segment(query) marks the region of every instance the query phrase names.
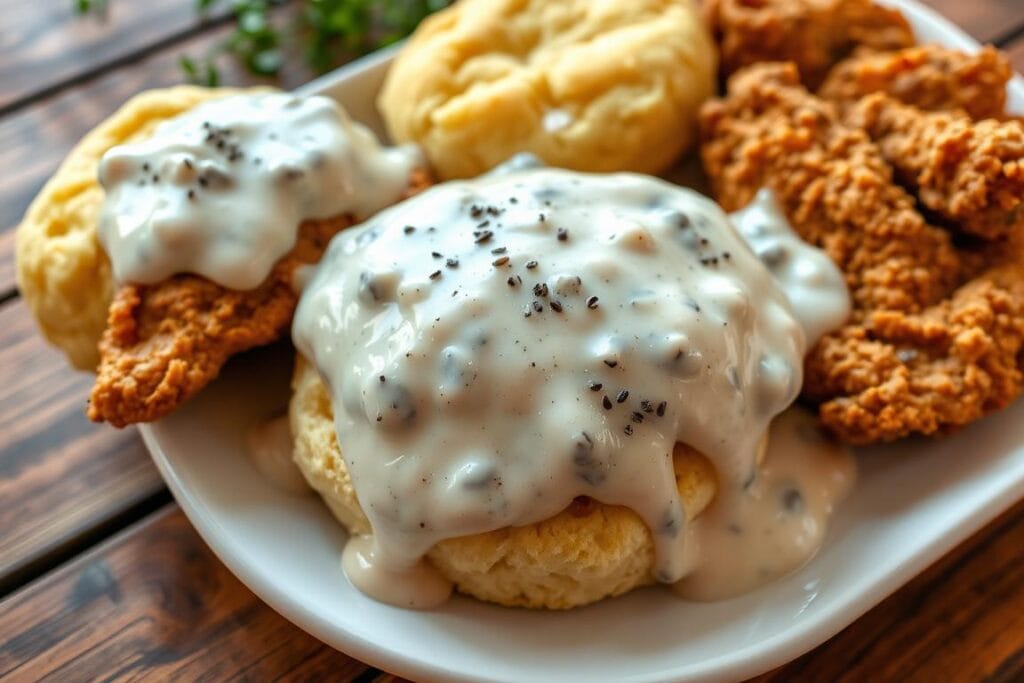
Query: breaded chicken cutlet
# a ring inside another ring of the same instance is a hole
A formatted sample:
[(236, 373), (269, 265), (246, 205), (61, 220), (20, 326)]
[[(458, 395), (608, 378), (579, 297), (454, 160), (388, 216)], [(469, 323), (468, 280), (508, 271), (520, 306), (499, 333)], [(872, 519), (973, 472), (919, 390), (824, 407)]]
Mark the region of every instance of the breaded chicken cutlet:
[(915, 41), (909, 24), (899, 11), (878, 5), (869, 0), (746, 0), (707, 0), (705, 7), (706, 18), (720, 49), (722, 74), (726, 76), (745, 66), (764, 61), (793, 61), (809, 86), (817, 88), (832, 66), (862, 46), (879, 50), (890, 50), (912, 46)]
[[(357, 221), (349, 215), (322, 220), (306, 220), (300, 225), (295, 247), (275, 265), (267, 279), (253, 290), (231, 290), (198, 275), (180, 274), (154, 285), (123, 285), (115, 294), (109, 310), (107, 326), (100, 342), (100, 362), (87, 413), (90, 419), (119, 427), (156, 420), (167, 415), (213, 380), (231, 355), (275, 341), (287, 334), (300, 293), (292, 283), (298, 269), (318, 262), (332, 237)], [(407, 194), (412, 194), (430, 184), (425, 172), (415, 171)]]
[(795, 228), (804, 239), (825, 249), (846, 275), (855, 306), (850, 322), (814, 346), (806, 360), (805, 397), (820, 404), (821, 423), (845, 442), (862, 444), (955, 429), (1009, 404), (1022, 391), (1021, 352), (1024, 345), (1024, 273), (1018, 248), (999, 249), (1002, 261), (979, 273), (977, 256), (957, 253), (947, 231), (927, 224), (914, 208), (914, 198), (894, 183), (892, 171), (866, 133), (842, 123), (837, 108), (804, 90), (794, 64), (764, 63), (746, 69), (731, 77), (726, 98), (706, 104), (702, 114), (702, 158), (719, 202), (729, 211), (743, 207), (763, 185), (774, 190)]
[(955, 224), (966, 233), (990, 240), (1000, 238), (1024, 226), (1024, 131), (1022, 122), (991, 119), (973, 121), (962, 110), (930, 112), (905, 104), (883, 93), (875, 93), (862, 98), (849, 108), (845, 121), (850, 125), (865, 130), (894, 169), (899, 180), (915, 193), (923, 206)]
[(829, 73), (819, 92), (822, 97), (843, 104), (851, 104), (866, 95), (881, 91), (902, 102), (927, 111), (949, 111), (961, 109), (975, 120), (991, 118), (1002, 119), (1006, 113), (1006, 85), (1012, 75), (1012, 68), (1007, 58), (992, 46), (986, 46), (974, 54), (936, 45), (923, 45), (890, 52), (861, 51), (836, 65)]

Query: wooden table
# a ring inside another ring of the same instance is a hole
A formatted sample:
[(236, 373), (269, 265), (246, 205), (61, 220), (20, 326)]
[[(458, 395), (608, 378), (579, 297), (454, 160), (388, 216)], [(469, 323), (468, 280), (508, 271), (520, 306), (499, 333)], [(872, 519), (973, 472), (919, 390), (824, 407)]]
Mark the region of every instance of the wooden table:
[[(219, 14), (198, 22), (191, 0), (113, 0), (106, 21), (73, 16), (71, 0), (0, 0), (0, 291), (0, 678), (14, 680), (59, 679), (196, 678), (388, 680), (390, 676), (322, 645), (268, 608), (227, 571), (195, 533), (162, 483), (136, 432), (89, 424), (82, 411), (91, 377), (70, 371), (61, 355), (43, 343), (14, 285), (13, 230), (34, 194), (78, 138), (139, 89), (180, 82), (179, 55), (201, 55), (230, 33), (229, 19)], [(1022, 502), (819, 648), (760, 680), (1024, 680), (1024, 506)], [(1009, 50), (1018, 70), (1024, 71), (1024, 2), (1020, 0), (930, 0), (933, 5), (978, 38)], [(291, 88), (311, 76), (294, 58), (286, 66), (282, 85)], [(225, 83), (252, 83), (239, 68), (224, 70)]]

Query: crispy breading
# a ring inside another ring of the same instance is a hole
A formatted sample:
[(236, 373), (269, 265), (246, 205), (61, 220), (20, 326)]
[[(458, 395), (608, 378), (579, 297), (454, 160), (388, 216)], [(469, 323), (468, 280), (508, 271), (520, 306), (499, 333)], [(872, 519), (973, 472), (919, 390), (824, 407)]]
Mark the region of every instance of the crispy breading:
[(771, 187), (804, 240), (823, 248), (845, 273), (856, 311), (883, 309), (917, 311), (942, 299), (958, 281), (961, 265), (947, 232), (927, 224), (915, 210), (913, 198), (893, 182), (891, 170), (864, 132), (841, 125), (835, 107), (807, 93), (800, 85), (796, 69), (792, 64), (764, 63), (743, 70), (730, 78), (727, 98), (707, 103), (702, 111), (702, 159), (717, 201), (727, 210), (736, 210), (747, 204), (762, 186)]
[(861, 51), (833, 67), (818, 93), (827, 99), (850, 105), (869, 93), (883, 92), (904, 103), (929, 111), (964, 110), (972, 119), (1004, 118), (1006, 114), (1006, 86), (1013, 73), (1008, 59), (993, 46), (985, 46), (975, 55), (936, 45), (923, 45), (890, 52)]
[(955, 223), (965, 232), (986, 239), (996, 239), (1024, 226), (1024, 212), (1020, 209), (1024, 198), (1024, 126), (1018, 121), (1001, 121), (993, 119), (973, 121), (963, 111), (943, 112), (926, 112), (892, 98), (882, 92), (863, 97), (848, 109), (847, 124), (864, 129), (877, 144), (883, 156), (893, 167), (899, 180), (914, 191), (924, 207)]
[[(775, 190), (796, 230), (807, 240), (824, 248), (845, 273), (853, 296), (854, 312), (846, 326), (820, 340), (807, 357), (803, 396), (819, 404), (822, 423), (844, 441), (861, 444), (952, 430), (1006, 405), (1021, 393), (1024, 338), (1024, 261), (1019, 238), (988, 249), (986, 256), (954, 250), (947, 232), (927, 224), (913, 208), (913, 199), (893, 182), (891, 171), (865, 133), (841, 123), (837, 109), (802, 89), (794, 65), (760, 64), (738, 73), (730, 80), (727, 98), (706, 105), (702, 117), (704, 166), (725, 209), (741, 208), (762, 185)], [(987, 260), (992, 267), (977, 273), (978, 263)]]
[(272, 342), (287, 333), (299, 295), (292, 282), (297, 267), (317, 263), (332, 236), (355, 222), (350, 216), (331, 219), (302, 223), (295, 248), (276, 264), (268, 278), (256, 289), (243, 291), (230, 290), (200, 276), (181, 274), (154, 285), (124, 285), (116, 292), (100, 346), (101, 359), (87, 414), (93, 421), (105, 421), (117, 427), (160, 419), (210, 383), (231, 355)]
[[(122, 285), (110, 305), (107, 326), (99, 345), (101, 358), (87, 413), (92, 421), (105, 421), (117, 427), (156, 420), (167, 415), (213, 380), (231, 355), (275, 341), (288, 333), (299, 294), (292, 282), (298, 268), (318, 262), (332, 237), (356, 221), (349, 215), (322, 220), (306, 220), (299, 227), (295, 247), (277, 263), (265, 281), (253, 290), (240, 291), (228, 289), (197, 275), (180, 274), (154, 285)], [(425, 170), (413, 170), (406, 196), (410, 196), (432, 183)]]
[(1024, 261), (1010, 259), (985, 271), (954, 292), (949, 298), (917, 315), (893, 311), (875, 311), (861, 324), (853, 324), (823, 340), (807, 358), (804, 395), (821, 402), (821, 421), (840, 438), (854, 445), (889, 440), (915, 433), (928, 434), (951, 431), (1007, 406), (1021, 394), (1024, 339)]
[(911, 46), (915, 42), (911, 27), (898, 10), (880, 6), (868, 0), (709, 0), (705, 6), (707, 20), (720, 48), (722, 73), (726, 76), (745, 66), (764, 61), (794, 61), (808, 86), (816, 87), (834, 64), (848, 56), (858, 47), (864, 46), (880, 50), (890, 50)]

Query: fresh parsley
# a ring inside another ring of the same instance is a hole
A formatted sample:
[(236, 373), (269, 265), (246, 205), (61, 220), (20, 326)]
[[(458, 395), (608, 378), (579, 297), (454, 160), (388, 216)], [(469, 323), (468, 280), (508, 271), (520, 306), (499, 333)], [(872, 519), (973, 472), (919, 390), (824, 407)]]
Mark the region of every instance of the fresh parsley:
[[(196, 12), (205, 17), (220, 6), (229, 6), (234, 19), (233, 31), (212, 53), (200, 59), (184, 56), (179, 61), (183, 73), (190, 82), (206, 85), (217, 85), (220, 79), (216, 64), (218, 56), (226, 53), (239, 61), (254, 75), (272, 77), (278, 76), (287, 52), (300, 52), (314, 72), (324, 72), (346, 61), (404, 38), (428, 15), (449, 5), (452, 0), (194, 0)], [(109, 0), (73, 0), (73, 8), (80, 14), (104, 12)], [(298, 14), (290, 21), (285, 21), (279, 8), (286, 5), (296, 8)]]

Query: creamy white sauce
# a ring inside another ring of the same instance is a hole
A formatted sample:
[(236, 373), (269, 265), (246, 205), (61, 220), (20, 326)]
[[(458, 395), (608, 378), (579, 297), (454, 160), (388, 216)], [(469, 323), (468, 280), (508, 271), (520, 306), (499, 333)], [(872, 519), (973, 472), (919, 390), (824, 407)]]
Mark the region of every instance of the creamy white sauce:
[(710, 507), (699, 515), (691, 525), (693, 550), (698, 559), (693, 571), (674, 586), (678, 593), (689, 599), (715, 600), (746, 592), (799, 568), (812, 558), (822, 544), (834, 508), (848, 493), (856, 478), (855, 460), (846, 450), (828, 439), (819, 429), (815, 417), (799, 408), (791, 408), (773, 421), (764, 462), (751, 480), (741, 485), (722, 482)]
[(250, 426), (245, 435), (247, 451), (255, 468), (271, 485), (285, 492), (296, 494), (307, 494), (311, 490), (293, 458), (293, 442), (287, 414), (260, 421)]
[(812, 343), (829, 331), (837, 328), (848, 318), (851, 308), (850, 298), (842, 273), (835, 264), (824, 252), (805, 243), (789, 224), (772, 191), (766, 188), (759, 191), (751, 203), (730, 215), (733, 223), (753, 250), (770, 271), (784, 291)]
[(106, 194), (99, 222), (99, 237), (112, 263), (114, 278), (120, 282), (155, 283), (181, 272), (196, 273), (231, 289), (253, 289), (267, 277), (274, 264), (294, 246), (300, 221), (349, 214), (363, 218), (398, 200), (407, 187), (411, 170), (423, 163), (415, 147), (383, 148), (367, 128), (351, 120), (337, 102), (322, 96), (304, 98), (282, 93), (259, 93), (233, 96), (204, 103), (160, 125), (149, 139), (109, 149), (100, 163), (99, 177)]
[[(806, 336), (800, 322), (817, 331), (840, 314), (820, 302), (797, 317), (780, 288), (716, 204), (696, 193), (649, 177), (628, 174), (594, 175), (537, 168), (440, 185), (336, 237), (305, 290), (292, 328), (296, 346), (316, 365), (332, 392), (339, 443), (374, 533), (344, 562), (354, 584), (382, 600), (408, 605), (409, 594), (381, 588), (403, 582), (403, 592), (423, 581), (423, 555), (440, 540), (549, 519), (580, 495), (634, 509), (652, 531), (656, 548), (655, 579), (672, 584), (696, 566), (672, 469), (672, 446), (683, 441), (707, 455), (718, 471), (721, 488), (740, 487), (755, 476), (757, 451), (771, 419), (791, 403), (799, 391)], [(389, 581), (367, 580), (375, 570)]]

